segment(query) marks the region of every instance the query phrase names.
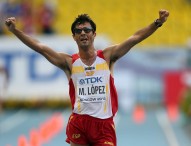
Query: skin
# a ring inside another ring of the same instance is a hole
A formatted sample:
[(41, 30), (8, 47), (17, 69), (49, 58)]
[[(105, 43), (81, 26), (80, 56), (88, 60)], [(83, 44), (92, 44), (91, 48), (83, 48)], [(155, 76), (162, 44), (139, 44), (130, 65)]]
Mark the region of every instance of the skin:
[[(54, 51), (53, 49), (29, 36), (24, 33), (16, 28), (16, 19), (13, 17), (6, 19), (5, 23), (10, 32), (11, 32), (25, 44), (32, 49), (37, 52), (41, 54), (50, 62), (64, 71), (68, 79), (69, 81), (71, 77), (72, 61), (72, 56), (65, 53), (62, 53)], [(127, 53), (131, 48), (151, 35), (159, 28), (153, 23), (139, 30), (132, 35), (123, 42), (122, 43), (111, 46), (108, 47), (103, 50), (103, 54), (105, 58), (111, 72), (112, 75), (113, 73), (113, 69), (115, 62)], [(89, 66), (94, 63), (94, 62), (96, 58), (96, 50), (94, 46), (94, 40), (96, 36), (96, 32), (92, 32), (86, 33), (83, 30), (81, 34), (73, 34), (73, 38), (76, 42), (78, 46), (79, 52), (78, 52), (83, 63)], [(169, 15), (169, 12), (165, 10), (160, 10), (159, 13), (159, 18), (158, 18), (162, 23), (166, 22), (167, 19)], [(80, 24), (75, 27), (78, 28), (91, 27), (90, 23), (86, 22), (87, 23)], [(71, 142), (71, 146), (89, 146), (87, 145), (83, 145), (75, 144)]]

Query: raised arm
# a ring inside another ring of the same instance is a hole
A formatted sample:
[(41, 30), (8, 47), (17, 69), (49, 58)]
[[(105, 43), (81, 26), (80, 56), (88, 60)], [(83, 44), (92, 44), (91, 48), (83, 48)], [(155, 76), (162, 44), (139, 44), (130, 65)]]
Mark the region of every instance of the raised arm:
[(43, 55), (48, 61), (57, 66), (63, 70), (64, 70), (68, 78), (70, 78), (70, 68), (71, 56), (63, 53), (59, 53), (50, 48), (44, 44), (43, 44), (37, 40), (31, 37), (20, 30), (19, 31), (16, 27), (16, 19), (13, 17), (6, 19), (5, 23), (9, 30), (11, 32), (18, 38), (26, 45), (32, 49), (33, 50)]
[(113, 62), (114, 62), (120, 58), (124, 55), (134, 46), (145, 39), (151, 35), (166, 21), (168, 16), (169, 16), (169, 12), (165, 10), (160, 10), (159, 13), (159, 18), (157, 20), (146, 27), (139, 30), (131, 36), (125, 41), (120, 44), (112, 46), (111, 47), (104, 50), (104, 55), (109, 63), (110, 66), (112, 66)]

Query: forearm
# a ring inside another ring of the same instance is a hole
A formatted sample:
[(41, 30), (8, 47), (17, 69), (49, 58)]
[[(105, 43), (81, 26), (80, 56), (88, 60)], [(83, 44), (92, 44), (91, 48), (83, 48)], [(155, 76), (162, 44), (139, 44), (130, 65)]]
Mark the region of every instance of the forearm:
[(37, 40), (33, 38), (21, 31), (16, 28), (15, 29), (11, 31), (14, 35), (18, 38), (26, 45), (35, 51), (40, 52), (41, 52), (42, 47), (41, 49), (40, 44), (41, 43)]
[(159, 27), (157, 26), (156, 25), (154, 22), (152, 23), (146, 27), (137, 31), (133, 36), (137, 39), (135, 39), (136, 43), (138, 43), (145, 39), (154, 33)]
[(136, 32), (134, 35), (136, 39), (135, 38), (136, 42), (134, 43), (138, 43), (145, 39), (151, 35), (161, 26), (162, 26), (163, 23), (166, 22), (168, 15), (169, 17), (169, 12), (165, 10), (160, 10), (159, 13), (159, 18), (157, 19), (152, 23), (148, 26)]
[(113, 47), (111, 55), (112, 60), (116, 60), (124, 55), (134, 46), (148, 37), (154, 33), (158, 28), (158, 26), (156, 26), (154, 22), (152, 23), (146, 27), (141, 29), (136, 32), (125, 41), (115, 47)]
[(105, 53), (107, 57), (109, 61), (110, 62), (114, 62), (118, 59), (122, 57), (124, 55), (134, 46), (145, 39), (151, 35), (165, 22), (166, 22), (168, 15), (169, 17), (169, 12), (165, 10), (160, 10), (159, 13), (159, 18), (155, 20), (158, 20), (156, 21), (155, 21), (146, 27), (141, 29), (136, 32), (126, 40), (125, 41), (106, 50), (106, 52), (110, 52), (109, 53)]

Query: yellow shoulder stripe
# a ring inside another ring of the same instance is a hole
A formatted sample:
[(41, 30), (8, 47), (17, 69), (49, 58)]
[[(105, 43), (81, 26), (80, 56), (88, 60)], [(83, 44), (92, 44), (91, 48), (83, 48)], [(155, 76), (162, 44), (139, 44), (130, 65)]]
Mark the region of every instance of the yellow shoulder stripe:
[(72, 71), (72, 73), (80, 73), (84, 72), (84, 68), (81, 66), (73, 66)]
[(108, 70), (109, 69), (107, 63), (105, 62), (106, 63), (98, 64), (96, 66), (96, 70)]

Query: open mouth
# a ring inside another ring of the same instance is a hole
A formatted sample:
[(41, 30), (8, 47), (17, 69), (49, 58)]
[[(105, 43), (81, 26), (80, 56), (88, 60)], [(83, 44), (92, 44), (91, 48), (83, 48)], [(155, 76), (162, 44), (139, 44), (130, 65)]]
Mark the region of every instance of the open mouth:
[(80, 40), (81, 42), (85, 42), (89, 39), (85, 38), (81, 38)]

